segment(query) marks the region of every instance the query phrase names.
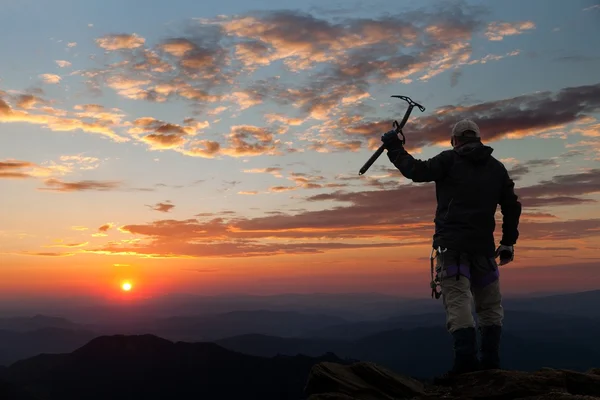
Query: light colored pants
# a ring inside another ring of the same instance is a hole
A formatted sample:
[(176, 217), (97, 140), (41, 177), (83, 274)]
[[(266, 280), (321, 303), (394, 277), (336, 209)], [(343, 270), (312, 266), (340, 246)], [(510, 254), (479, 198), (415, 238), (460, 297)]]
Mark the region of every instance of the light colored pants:
[[(504, 315), (499, 277), (490, 282), (479, 284), (472, 284), (474, 269), (472, 264), (465, 274), (460, 274), (458, 281), (454, 272), (448, 273), (448, 263), (441, 264), (441, 260), (439, 257), (437, 270), (440, 274), (443, 305), (446, 313), (446, 327), (450, 333), (462, 328), (475, 327), (475, 321), (472, 314), (472, 303), (474, 303), (476, 313), (478, 318), (479, 326), (502, 325)], [(498, 268), (494, 260), (493, 264)]]

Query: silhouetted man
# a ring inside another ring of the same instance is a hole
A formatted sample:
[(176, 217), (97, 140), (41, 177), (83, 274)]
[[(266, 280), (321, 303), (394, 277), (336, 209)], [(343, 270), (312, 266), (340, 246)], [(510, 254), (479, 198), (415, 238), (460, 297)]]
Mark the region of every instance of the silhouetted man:
[[(405, 177), (415, 182), (435, 182), (437, 205), (434, 222), (433, 248), (436, 249), (437, 273), (441, 288), (443, 304), (446, 312), (446, 326), (454, 341), (454, 364), (450, 374), (468, 372), (480, 369), (500, 369), (499, 350), (504, 313), (502, 306), (498, 264), (494, 258), (500, 256), (499, 266), (514, 260), (514, 246), (519, 236), (518, 227), (521, 211), (521, 205), (514, 191), (514, 184), (503, 164), (491, 155), (494, 149), (481, 143), (479, 126), (474, 122), (466, 119), (458, 122), (452, 129), (451, 138), (452, 149), (447, 150), (426, 161), (415, 159), (405, 150), (396, 131), (387, 132), (381, 139), (385, 146), (389, 159)], [(503, 216), (502, 235), (499, 247), (495, 245), (494, 235), (496, 206), (500, 205)], [(471, 308), (474, 299), (481, 339), (481, 360), (477, 358), (476, 330)]]

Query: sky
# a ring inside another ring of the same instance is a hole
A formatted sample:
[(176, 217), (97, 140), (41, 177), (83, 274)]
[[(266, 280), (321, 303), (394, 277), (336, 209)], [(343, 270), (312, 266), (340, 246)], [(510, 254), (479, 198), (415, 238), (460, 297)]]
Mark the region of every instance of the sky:
[[(596, 1), (368, 1), (247, 1), (194, 2), (186, 0), (154, 1), (1, 0), (0, 7), (0, 113), (0, 291), (2, 300), (39, 297), (95, 296), (108, 299), (156, 297), (171, 293), (215, 294), (244, 293), (377, 292), (419, 297), (429, 296), (429, 260), (435, 203), (434, 183), (415, 184), (403, 177), (383, 154), (363, 177), (357, 172), (380, 144), (380, 138), (404, 112), (407, 104), (391, 95), (407, 95), (427, 109), (414, 110), (405, 128), (408, 152), (424, 160), (448, 148), (451, 125), (465, 117), (480, 124), (483, 140), (510, 171), (523, 207), (514, 263), (503, 267), (505, 293), (592, 290), (600, 284), (600, 206), (600, 3)], [(127, 280), (133, 289), (125, 294), (119, 288)]]

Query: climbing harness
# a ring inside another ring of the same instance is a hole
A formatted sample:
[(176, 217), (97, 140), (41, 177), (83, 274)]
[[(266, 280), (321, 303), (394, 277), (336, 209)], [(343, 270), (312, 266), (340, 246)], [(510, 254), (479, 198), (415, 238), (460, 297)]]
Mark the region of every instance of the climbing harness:
[[(441, 281), (437, 269), (435, 265), (435, 259), (440, 256), (441, 260), (441, 265), (443, 265), (443, 255), (448, 249), (442, 249), (440, 245), (437, 249), (432, 248), (430, 256), (430, 266), (431, 276), (430, 287), (432, 291), (431, 296), (432, 298), (439, 299), (442, 293), (441, 290)], [(434, 269), (435, 271), (435, 277), (434, 274)]]

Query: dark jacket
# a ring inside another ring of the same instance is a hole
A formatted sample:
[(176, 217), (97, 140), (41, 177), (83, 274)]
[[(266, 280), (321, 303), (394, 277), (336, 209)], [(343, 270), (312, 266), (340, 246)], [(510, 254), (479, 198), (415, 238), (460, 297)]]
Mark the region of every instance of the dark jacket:
[(436, 187), (437, 207), (435, 215), (435, 232), (432, 245), (493, 258), (496, 247), (494, 238), (495, 222), (495, 213), (499, 204), (503, 215), (501, 244), (514, 246), (519, 236), (518, 226), (521, 212), (521, 205), (514, 191), (514, 183), (503, 164), (492, 156), (493, 149), (478, 141), (465, 144), (454, 149), (444, 151), (429, 160), (424, 161), (413, 158), (403, 147), (388, 150), (388, 157), (405, 177), (415, 182), (435, 182)]

